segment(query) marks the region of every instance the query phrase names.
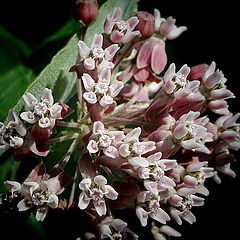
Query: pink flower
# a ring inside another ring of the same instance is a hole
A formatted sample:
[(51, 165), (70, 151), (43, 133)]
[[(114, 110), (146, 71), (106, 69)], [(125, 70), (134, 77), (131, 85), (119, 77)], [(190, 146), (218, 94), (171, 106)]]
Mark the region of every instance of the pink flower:
[(161, 223), (165, 224), (167, 220), (168, 222), (170, 219), (169, 215), (161, 208), (160, 203), (160, 197), (156, 195), (151, 194), (149, 191), (142, 191), (144, 192), (140, 192), (137, 197), (138, 206), (136, 208), (136, 214), (140, 221), (142, 226), (146, 226), (147, 224), (148, 217), (150, 217), (155, 220)]
[(194, 151), (198, 151), (206, 153), (210, 153), (210, 151), (205, 145), (206, 142), (210, 142), (214, 139), (212, 139), (213, 135), (209, 132), (208, 132), (206, 127), (204, 126), (208, 122), (208, 118), (198, 118), (200, 114), (199, 112), (193, 112), (191, 111), (187, 114), (185, 114), (177, 121), (176, 126), (173, 131), (173, 135), (177, 142), (179, 142), (183, 148), (188, 149)]
[(170, 237), (181, 237), (181, 234), (171, 227), (167, 225), (163, 225), (159, 228), (160, 227), (155, 226), (154, 222), (152, 225), (151, 232), (153, 236), (154, 240), (164, 240), (166, 239), (166, 235)]
[(25, 93), (27, 94), (22, 96), (24, 100), (27, 105), (32, 111), (22, 112), (20, 115), (21, 118), (27, 122), (32, 124), (37, 123), (38, 123), (39, 127), (42, 128), (46, 128), (51, 129), (54, 127), (56, 119), (61, 119), (61, 115), (62, 107), (58, 102), (54, 104), (54, 100), (52, 94), (52, 90), (47, 88), (46, 87), (43, 91), (40, 102), (39, 100), (30, 93)]
[(128, 43), (132, 41), (135, 37), (139, 35), (140, 31), (133, 31), (139, 21), (137, 17), (132, 17), (130, 18), (126, 21), (122, 20), (122, 15), (121, 8), (117, 7), (119, 8), (114, 8), (114, 10), (111, 16), (106, 18), (104, 25), (104, 32), (108, 35), (110, 35), (110, 38), (112, 42), (117, 43), (121, 42), (124, 43)]
[(136, 14), (139, 20), (139, 22), (136, 27), (136, 29), (140, 31), (142, 40), (143, 39), (146, 39), (150, 37), (154, 34), (154, 16), (151, 14), (145, 11), (138, 11)]
[(43, 221), (45, 218), (49, 207), (54, 209), (58, 207), (58, 194), (62, 193), (64, 189), (64, 185), (66, 184), (66, 178), (62, 172), (58, 175), (54, 177), (50, 178), (45, 172), (45, 166), (41, 163), (35, 167), (31, 172), (25, 181), (21, 184), (17, 182), (13, 181), (5, 181), (5, 185), (11, 192), (13, 197), (23, 197), (23, 199), (17, 203), (17, 207), (19, 211), (25, 211), (31, 208), (36, 208), (36, 221)]
[(219, 130), (219, 135), (221, 138), (227, 145), (230, 149), (236, 150), (236, 151), (240, 149), (240, 124), (236, 122), (240, 116), (240, 113), (238, 113), (234, 115), (233, 114), (229, 114), (221, 117), (218, 119), (217, 120), (215, 124), (218, 126)]
[(191, 224), (195, 222), (196, 222), (196, 218), (194, 215), (191, 211), (192, 207), (196, 206), (200, 206), (204, 205), (204, 199), (194, 195), (195, 191), (194, 189), (188, 188), (189, 189), (184, 188), (180, 188), (177, 192), (176, 194), (172, 194), (169, 199), (169, 203), (172, 205), (169, 209), (169, 212), (172, 218), (180, 225), (182, 224), (182, 219), (190, 223)]
[[(167, 70), (164, 75), (164, 83), (163, 88), (167, 95), (168, 94), (176, 94), (179, 90), (184, 89), (186, 89), (188, 84), (190, 84), (187, 80), (187, 77), (190, 71), (190, 69), (186, 64), (182, 66), (180, 70), (177, 72), (176, 73), (176, 68), (174, 63), (172, 63)], [(190, 83), (192, 84), (193, 82)]]
[(98, 80), (96, 83), (95, 81), (89, 74), (85, 73), (83, 74), (82, 79), (84, 87), (86, 91), (83, 93), (83, 97), (88, 103), (93, 104), (99, 103), (101, 107), (109, 107), (114, 102), (113, 98), (117, 96), (123, 87), (123, 83), (119, 81), (116, 80), (115, 82), (111, 83), (111, 74), (110, 69), (106, 68), (104, 68), (99, 74)]
[(193, 188), (195, 188), (197, 193), (207, 196), (209, 193), (208, 189), (204, 186), (205, 180), (207, 178), (213, 177), (214, 175), (213, 168), (209, 167), (207, 167), (208, 163), (207, 161), (201, 162), (196, 161), (191, 163), (187, 166), (185, 176), (183, 177), (183, 181), (186, 187)]
[(106, 208), (105, 197), (112, 200), (116, 200), (118, 196), (118, 193), (109, 185), (107, 185), (107, 181), (106, 178), (101, 175), (96, 175), (92, 181), (90, 178), (85, 178), (79, 183), (79, 187), (82, 191), (82, 193), (80, 194), (78, 206), (81, 210), (86, 209), (92, 200), (94, 206), (99, 216), (101, 216), (105, 215), (107, 210)]
[(141, 132), (141, 128), (139, 127), (130, 131), (125, 137), (122, 144), (119, 147), (119, 153), (121, 157), (126, 158), (127, 158), (129, 163), (134, 166), (138, 167), (140, 166), (144, 167), (148, 166), (148, 161), (144, 158), (141, 156), (148, 152), (152, 151), (156, 148), (155, 146), (155, 142), (151, 141), (146, 141), (140, 142), (139, 139)]
[(21, 121), (15, 111), (10, 110), (8, 113), (8, 122), (6, 126), (4, 123), (0, 122), (0, 149), (4, 149), (5, 150), (11, 147), (16, 149), (20, 148), (23, 144), (24, 142), (23, 138), (26, 134), (27, 131), (26, 128)]
[[(191, 100), (189, 106), (184, 104), (187, 97), (190, 97), (190, 95), (198, 91), (198, 88), (201, 82), (197, 81), (187, 81), (187, 77), (191, 69), (186, 64), (176, 73), (176, 67), (174, 63), (169, 66), (169, 67), (165, 73), (163, 78), (163, 82), (162, 86), (145, 113), (145, 120), (150, 120), (157, 119), (161, 116), (163, 111), (167, 109), (170, 113), (172, 107), (173, 107), (173, 111), (177, 111), (174, 108), (175, 101), (177, 105), (183, 104), (185, 108), (180, 108), (180, 113), (177, 114), (180, 115), (190, 111), (195, 102), (193, 100), (193, 104), (191, 104)], [(195, 99), (197, 94), (194, 94)], [(202, 100), (200, 97), (200, 103)]]
[(85, 25), (89, 25), (95, 21), (97, 19), (98, 15), (98, 11), (99, 9), (97, 0), (78, 0), (76, 3), (76, 7), (75, 16), (78, 21), (82, 21)]
[(147, 190), (156, 195), (158, 195), (159, 191), (163, 189), (171, 189), (176, 186), (175, 185), (174, 181), (172, 179), (165, 175), (165, 172), (176, 167), (178, 165), (177, 164), (176, 160), (162, 159), (161, 160), (161, 155), (163, 155), (159, 152), (149, 156), (146, 160), (150, 163), (147, 167), (140, 167), (137, 169), (138, 175), (140, 178), (144, 180), (144, 186)]
[(127, 227), (127, 223), (122, 220), (117, 218), (113, 219), (112, 217), (106, 217), (99, 225), (98, 223), (99, 234), (101, 239), (127, 239), (129, 238), (125, 238), (128, 237), (133, 240), (137, 240), (138, 238), (138, 236), (129, 229)]
[(57, 179), (50, 179), (41, 183), (41, 185), (35, 182), (24, 182), (21, 187), (21, 193), (24, 197), (24, 199), (20, 201), (17, 205), (19, 211), (24, 211), (29, 209), (32, 207), (37, 207), (36, 220), (39, 221), (43, 221), (48, 211), (48, 207), (55, 208), (57, 208), (58, 204), (58, 198), (56, 194), (56, 190), (51, 187), (55, 185), (52, 185), (54, 181), (57, 181)]
[(229, 114), (228, 106), (226, 100), (226, 99), (233, 98), (235, 97), (233, 93), (229, 90), (227, 88), (225, 84), (227, 80), (224, 76), (222, 72), (223, 71), (217, 70), (215, 71), (216, 66), (215, 62), (212, 62), (211, 64), (205, 72), (202, 77), (202, 84), (200, 88), (201, 92), (206, 98), (207, 102), (207, 106), (215, 113), (223, 115)]
[(84, 67), (88, 70), (92, 70), (96, 68), (101, 72), (102, 69), (106, 67), (111, 69), (115, 66), (112, 62), (112, 60), (114, 56), (119, 49), (119, 48), (117, 44), (113, 44), (108, 47), (105, 49), (102, 48), (103, 44), (103, 36), (100, 34), (95, 34), (90, 49), (81, 39), (78, 43), (80, 59), (80, 61), (84, 61), (83, 62)]
[[(215, 166), (214, 167), (215, 169), (213, 179), (216, 183), (220, 184), (221, 183), (221, 179), (219, 175), (217, 174), (220, 173), (234, 178), (236, 177), (236, 173), (231, 169), (231, 163), (235, 162), (236, 160), (236, 155), (231, 152), (230, 152), (228, 143), (224, 141), (220, 141), (215, 147), (214, 145), (214, 149), (213, 154), (214, 152), (213, 158)], [(220, 119), (224, 119), (224, 115), (223, 117), (220, 117)]]
[(112, 158), (115, 158), (119, 156), (119, 153), (117, 147), (122, 141), (125, 137), (124, 132), (120, 131), (111, 131), (105, 130), (103, 123), (99, 121), (93, 123), (93, 132), (90, 138), (90, 140), (87, 146), (89, 153), (96, 153), (102, 150), (105, 155)]
[(136, 61), (136, 67), (139, 69), (143, 69), (150, 66), (152, 71), (157, 74), (160, 74), (163, 70), (167, 62), (167, 56), (165, 50), (165, 42), (162, 40), (156, 37), (152, 37), (148, 39), (147, 39), (140, 48)]
[(176, 38), (182, 34), (182, 32), (186, 31), (188, 27), (184, 26), (178, 27), (175, 25), (176, 21), (176, 19), (171, 18), (173, 17), (168, 17), (167, 19), (163, 18), (161, 18), (159, 10), (155, 9), (154, 8), (155, 26), (155, 32), (160, 33), (164, 40), (168, 39), (171, 40)]

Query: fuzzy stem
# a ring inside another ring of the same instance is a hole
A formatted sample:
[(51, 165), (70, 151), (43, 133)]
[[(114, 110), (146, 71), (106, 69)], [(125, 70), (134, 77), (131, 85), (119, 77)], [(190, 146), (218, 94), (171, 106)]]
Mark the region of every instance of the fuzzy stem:
[(81, 38), (80, 38), (83, 42), (85, 39), (86, 34), (88, 27), (88, 26), (84, 25), (82, 29)]
[(76, 181), (78, 173), (78, 165), (79, 161), (78, 161), (74, 176), (73, 181), (72, 187), (68, 203), (68, 208), (69, 208), (73, 205), (75, 193), (76, 191)]
[(155, 126), (155, 125), (145, 122), (137, 120), (125, 118), (117, 117), (108, 117), (104, 119), (104, 124), (107, 125), (116, 125), (114, 124), (121, 125), (125, 125), (126, 123), (129, 124), (133, 124), (143, 126)]
[(70, 128), (80, 128), (81, 125), (80, 124), (75, 122), (71, 122), (57, 121), (56, 125), (59, 126)]
[(79, 137), (79, 134), (77, 133), (72, 133), (74, 134), (59, 137), (50, 139), (48, 142), (51, 144), (52, 143), (57, 143), (70, 140), (75, 139)]
[(66, 165), (70, 159), (72, 155), (79, 143), (79, 137), (77, 137), (77, 139), (76, 137), (70, 146), (68, 150), (63, 159), (58, 165), (64, 169)]
[(82, 83), (81, 79), (77, 78), (76, 81), (76, 85), (78, 98), (80, 105), (83, 106), (83, 102), (82, 95), (83, 97)]

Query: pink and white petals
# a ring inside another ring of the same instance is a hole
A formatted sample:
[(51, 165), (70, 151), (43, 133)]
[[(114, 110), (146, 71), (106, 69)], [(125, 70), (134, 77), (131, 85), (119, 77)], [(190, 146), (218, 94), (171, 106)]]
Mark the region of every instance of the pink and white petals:
[(107, 108), (114, 103), (114, 102), (113, 98), (117, 96), (123, 87), (123, 83), (117, 80), (111, 83), (110, 76), (111, 78), (111, 72), (109, 68), (104, 68), (99, 75), (97, 81), (94, 80), (89, 74), (85, 73), (83, 74), (82, 79), (83, 85), (86, 91), (83, 93), (83, 97), (88, 103), (93, 105), (94, 104), (98, 103), (101, 107), (106, 108)]
[(118, 157), (119, 155), (118, 145), (121, 143), (125, 136), (123, 131), (110, 131), (106, 129), (105, 129), (104, 125), (101, 121), (97, 121), (93, 123), (93, 132), (90, 138), (89, 142), (87, 146), (87, 150), (91, 153), (96, 153), (102, 150), (105, 155), (112, 158)]
[(221, 117), (217, 119), (216, 123), (215, 123), (218, 127), (218, 134), (222, 140), (226, 143), (229, 149), (232, 149), (236, 151), (240, 149), (240, 124), (235, 122), (239, 119), (240, 115), (240, 113), (238, 113), (234, 115), (233, 114), (229, 114)]
[(58, 103), (54, 103), (54, 101), (51, 89), (45, 88), (42, 93), (41, 99), (39, 102), (31, 93), (27, 93), (27, 94), (23, 96), (23, 98), (27, 105), (31, 110), (32, 111), (22, 112), (20, 115), (21, 118), (27, 122), (33, 124), (37, 122), (38, 124), (41, 128), (46, 128), (51, 129), (54, 127), (56, 119), (61, 119), (62, 106)]
[(191, 111), (187, 114), (185, 114), (177, 121), (176, 126), (173, 132), (174, 137), (179, 141), (180, 141), (182, 147), (189, 150), (198, 151), (206, 153), (210, 153), (210, 150), (204, 145), (205, 143), (213, 141), (213, 136), (207, 129), (204, 125), (206, 125), (205, 121), (202, 126), (200, 117), (198, 120), (198, 116), (201, 114), (198, 112), (193, 112)]
[(4, 123), (0, 122), (0, 149), (5, 150), (9, 149), (10, 148), (18, 149), (23, 146), (24, 142), (24, 138), (27, 132), (26, 128), (21, 121), (15, 111), (10, 110), (8, 113), (8, 123), (5, 125)]
[(97, 69), (98, 72), (100, 72), (105, 68), (107, 68), (112, 69), (115, 65), (111, 62), (114, 56), (117, 52), (119, 48), (117, 44), (113, 44), (109, 46), (105, 49), (101, 48), (103, 47), (103, 36), (100, 34), (95, 34), (90, 49), (84, 42), (80, 40), (78, 44), (79, 49), (80, 61), (81, 62), (83, 62), (83, 66), (87, 69), (86, 70), (92, 71), (91, 70)]
[(133, 129), (128, 133), (124, 139), (122, 144), (119, 147), (119, 153), (121, 157), (126, 158), (127, 158), (128, 162), (134, 166), (139, 166), (146, 167), (148, 164), (147, 160), (141, 156), (147, 153), (156, 149), (155, 142), (151, 141), (146, 141), (140, 142), (139, 139), (141, 132), (141, 128), (139, 127), (134, 129)]
[(142, 226), (146, 226), (147, 224), (148, 217), (150, 217), (155, 220), (161, 223), (165, 224), (167, 220), (168, 222), (170, 219), (169, 215), (161, 208), (160, 203), (160, 197), (152, 194), (148, 191), (144, 191), (139, 193), (137, 199), (138, 205), (136, 208), (136, 214), (140, 221)]
[(210, 66), (207, 68), (202, 77), (202, 84), (200, 88), (202, 94), (206, 97), (207, 101), (207, 107), (209, 107), (211, 111), (212, 111), (217, 114), (223, 115), (227, 115), (229, 114), (228, 105), (226, 101), (226, 100), (231, 98), (235, 98), (234, 94), (229, 90), (227, 88), (225, 84), (227, 80), (224, 76), (221, 70), (215, 70), (216, 68), (216, 63), (212, 62)]
[(92, 181), (90, 178), (86, 178), (81, 181), (79, 185), (79, 187), (82, 191), (79, 198), (78, 207), (82, 210), (86, 209), (92, 200), (93, 205), (95, 208), (99, 216), (101, 216), (105, 215), (107, 210), (106, 207), (105, 197), (112, 200), (116, 200), (118, 196), (118, 193), (109, 185), (107, 185), (107, 179), (101, 175), (96, 175)]
[(187, 30), (187, 27), (185, 26), (178, 27), (175, 25), (176, 21), (176, 19), (173, 19), (171, 16), (166, 19), (161, 17), (159, 10), (155, 9), (154, 8), (155, 26), (155, 32), (160, 34), (164, 40), (168, 39), (171, 40), (176, 38), (180, 36), (183, 32)]
[(160, 74), (163, 70), (167, 62), (167, 56), (165, 50), (165, 43), (164, 41), (160, 39), (155, 37), (152, 37), (145, 41), (141, 47), (137, 56), (136, 63), (136, 65), (138, 69), (142, 69), (147, 67), (150, 65), (153, 72), (157, 74)]
[(116, 43), (120, 43), (120, 42), (124, 43), (128, 43), (132, 41), (135, 37), (139, 35), (141, 33), (138, 31), (133, 31), (139, 21), (137, 17), (132, 17), (127, 20), (127, 21), (122, 20), (122, 15), (121, 8), (117, 7), (119, 8), (115, 8), (112, 14), (112, 15), (107, 17), (104, 23), (104, 32), (108, 35), (110, 35), (110, 38), (112, 42)]

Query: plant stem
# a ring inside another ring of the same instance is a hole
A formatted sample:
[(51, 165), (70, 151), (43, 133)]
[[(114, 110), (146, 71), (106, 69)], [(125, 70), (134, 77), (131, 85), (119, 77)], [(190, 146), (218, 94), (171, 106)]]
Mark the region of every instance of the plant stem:
[(126, 123), (129, 124), (133, 124), (143, 126), (151, 126), (152, 124), (142, 121), (132, 119), (117, 117), (106, 117), (104, 120), (104, 124), (109, 125), (117, 124), (118, 125), (125, 125)]
[(83, 101), (82, 97), (83, 93), (82, 88), (82, 83), (81, 79), (77, 78), (76, 81), (76, 85), (78, 97), (79, 102), (82, 107), (83, 105)]
[(70, 128), (80, 128), (81, 125), (80, 124), (75, 122), (71, 122), (57, 121), (56, 125), (59, 126)]
[(69, 208), (73, 205), (75, 193), (76, 191), (76, 181), (78, 173), (78, 162), (77, 165), (74, 176), (73, 181), (72, 187), (68, 203), (68, 208)]
[(66, 165), (70, 159), (72, 155), (79, 143), (79, 137), (77, 137), (77, 139), (76, 137), (70, 146), (68, 150), (63, 159), (58, 165), (64, 169)]
[(85, 39), (86, 34), (88, 27), (88, 26), (83, 26), (82, 31), (81, 38), (80, 38), (83, 42)]
[(49, 142), (50, 143), (57, 143), (70, 140), (75, 139), (76, 139), (80, 136), (79, 135), (78, 133), (72, 133), (74, 134), (59, 137), (50, 139)]

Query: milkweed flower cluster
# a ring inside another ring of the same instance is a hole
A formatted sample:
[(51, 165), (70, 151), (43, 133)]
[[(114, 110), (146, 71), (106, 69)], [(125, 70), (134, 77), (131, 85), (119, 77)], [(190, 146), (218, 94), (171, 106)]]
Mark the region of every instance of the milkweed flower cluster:
[[(79, 232), (79, 239), (137, 239), (143, 230), (134, 228), (119, 212), (124, 209), (131, 211), (141, 226), (146, 229), (149, 225), (152, 238), (156, 240), (182, 236), (179, 232), (171, 227), (173, 220), (180, 226), (184, 220), (191, 224), (196, 221), (194, 209), (203, 205), (205, 197), (210, 193), (204, 184), (211, 179), (220, 184), (222, 173), (234, 178), (235, 174), (230, 165), (235, 159), (235, 152), (240, 149), (240, 126), (237, 122), (240, 113), (234, 114), (230, 112), (227, 101), (235, 96), (227, 87), (227, 80), (214, 62), (191, 67), (186, 64), (178, 69), (174, 62), (167, 65), (168, 57), (165, 47), (169, 40), (175, 39), (188, 29), (184, 26), (177, 27), (172, 17), (162, 18), (159, 11), (155, 9), (153, 13), (140, 12), (126, 20), (122, 16), (122, 10), (118, 6), (106, 18), (103, 28), (103, 33), (94, 35), (90, 47), (83, 38), (78, 42), (79, 58), (70, 71), (77, 75), (76, 88), (79, 110), (75, 115), (67, 104), (59, 102), (55, 103), (51, 88), (44, 88), (39, 99), (28, 91), (23, 97), (27, 109), (19, 114), (10, 109), (7, 123), (0, 123), (0, 148), (6, 150), (13, 149), (15, 159), (19, 161), (27, 157), (41, 157), (42, 161), (30, 173), (26, 180), (22, 183), (12, 180), (6, 180), (5, 185), (9, 192), (1, 195), (1, 203), (11, 202), (16, 204), (19, 211), (34, 211), (38, 221), (43, 221), (51, 210), (74, 208), (85, 212), (89, 216), (86, 220), (96, 227)], [(73, 141), (63, 157), (47, 175), (43, 162), (61, 141)], [(65, 166), (70, 163), (75, 151), (78, 161), (75, 173), (66, 173)], [(61, 199), (67, 184), (72, 185), (72, 190), (66, 205)], [(96, 1), (90, 1), (83, 4), (92, 4), (94, 13), (92, 19), (96, 19)], [(67, 117), (72, 119), (68, 122), (63, 121)], [(65, 127), (64, 131), (59, 131), (60, 127)], [(90, 20), (86, 19), (87, 27)]]

